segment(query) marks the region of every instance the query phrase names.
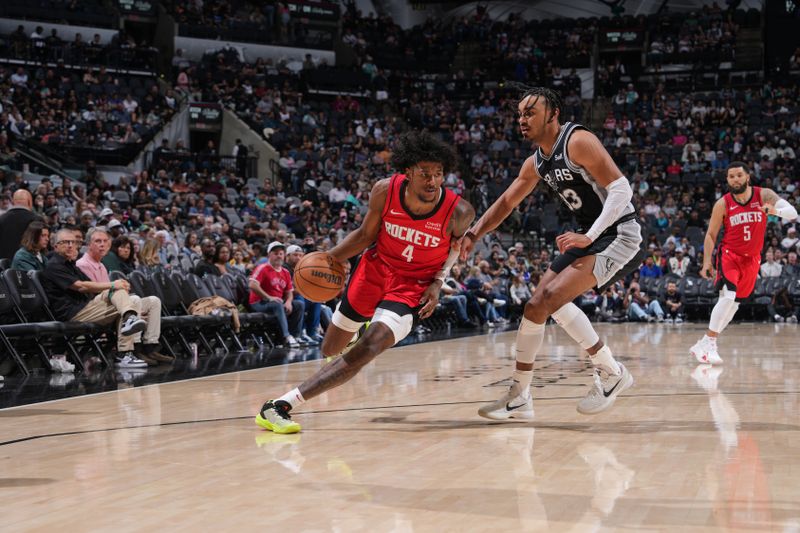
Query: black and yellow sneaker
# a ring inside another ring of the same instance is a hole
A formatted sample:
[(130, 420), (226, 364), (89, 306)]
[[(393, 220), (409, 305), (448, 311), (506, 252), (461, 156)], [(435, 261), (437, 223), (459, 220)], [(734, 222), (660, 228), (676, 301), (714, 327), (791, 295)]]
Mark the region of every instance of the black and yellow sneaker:
[(289, 413), (290, 407), (287, 402), (279, 400), (269, 400), (263, 406), (260, 412), (255, 419), (256, 424), (261, 427), (279, 434), (287, 434), (296, 433), (301, 430), (301, 426), (297, 423), (291, 420)]

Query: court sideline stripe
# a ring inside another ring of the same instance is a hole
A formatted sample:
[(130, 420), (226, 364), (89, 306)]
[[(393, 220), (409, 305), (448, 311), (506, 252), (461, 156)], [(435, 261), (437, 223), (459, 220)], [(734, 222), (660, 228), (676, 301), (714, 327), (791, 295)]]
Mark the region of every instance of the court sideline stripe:
[[(0, 441), (0, 447), (28, 441), (54, 437), (67, 436), (133, 429), (140, 429), (202, 423), (251, 419), (253, 415), (170, 422), (135, 426), (127, 426), (77, 431), (54, 433), (24, 437), (7, 441)], [(454, 405), (464, 405), (480, 403), (487, 403), (492, 400), (477, 400), (478, 401), (443, 402), (420, 404), (363, 407), (299, 412), (295, 415), (337, 413), (341, 412), (424, 407), (430, 407)], [(621, 396), (620, 398), (668, 397), (683, 396), (707, 396), (706, 392), (690, 392), (686, 393), (659, 393)], [(800, 391), (745, 391), (743, 392), (726, 392), (725, 395), (766, 395), (789, 394), (800, 394)], [(562, 397), (537, 398), (537, 402), (548, 401), (573, 400), (582, 398), (582, 396), (565, 396)]]

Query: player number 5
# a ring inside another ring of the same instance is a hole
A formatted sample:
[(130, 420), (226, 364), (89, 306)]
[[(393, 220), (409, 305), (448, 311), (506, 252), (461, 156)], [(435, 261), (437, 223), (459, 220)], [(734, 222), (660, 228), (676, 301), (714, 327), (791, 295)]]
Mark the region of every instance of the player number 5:
[(751, 237), (750, 228), (746, 226), (743, 228), (745, 236), (744, 235), (744, 240), (747, 241), (751, 240)]
[(412, 245), (408, 245), (403, 251), (401, 255), (406, 258), (407, 262), (412, 262), (414, 249)]

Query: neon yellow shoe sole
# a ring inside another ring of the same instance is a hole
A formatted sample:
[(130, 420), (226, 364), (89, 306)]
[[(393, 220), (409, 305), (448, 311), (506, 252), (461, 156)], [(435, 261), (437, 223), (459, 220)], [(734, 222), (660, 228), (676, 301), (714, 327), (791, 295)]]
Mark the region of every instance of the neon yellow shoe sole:
[(290, 434), (299, 432), (301, 430), (301, 426), (297, 423), (292, 421), (285, 421), (281, 424), (275, 424), (262, 417), (260, 412), (255, 418), (255, 423), (260, 427), (271, 431), (278, 434)]

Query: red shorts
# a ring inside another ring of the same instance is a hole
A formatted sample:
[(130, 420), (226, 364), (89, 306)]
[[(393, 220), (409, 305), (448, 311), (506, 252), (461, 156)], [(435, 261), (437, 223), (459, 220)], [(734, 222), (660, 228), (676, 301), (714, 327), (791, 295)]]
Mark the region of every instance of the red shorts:
[[(354, 321), (361, 322), (368, 320), (374, 315), (376, 307), (388, 308), (400, 314), (415, 314), (418, 309), (421, 297), (432, 281), (421, 280), (400, 275), (394, 271), (378, 257), (376, 249), (370, 249), (365, 252), (350, 278), (340, 310), (346, 316)], [(378, 305), (383, 302), (392, 302), (388, 305)]]
[(760, 256), (746, 256), (737, 254), (726, 249), (720, 249), (717, 256), (717, 275), (716, 282), (717, 288), (722, 288), (723, 284), (733, 291), (735, 287), (737, 299), (744, 299), (750, 296), (754, 289), (760, 269)]

